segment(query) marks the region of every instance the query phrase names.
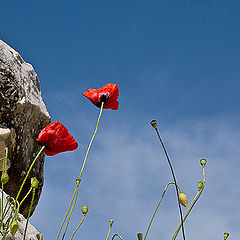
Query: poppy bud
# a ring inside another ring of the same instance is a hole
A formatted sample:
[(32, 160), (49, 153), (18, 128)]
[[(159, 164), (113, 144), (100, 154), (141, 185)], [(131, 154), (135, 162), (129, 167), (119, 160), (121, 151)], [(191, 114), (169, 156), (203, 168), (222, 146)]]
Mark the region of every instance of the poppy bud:
[(112, 227), (112, 226), (114, 222), (115, 221), (111, 219), (109, 222), (110, 223), (110, 227)]
[(7, 173), (5, 172), (3, 172), (1, 176), (1, 181), (4, 185), (5, 184), (9, 181), (9, 177)]
[(38, 187), (39, 182), (36, 177), (32, 177), (34, 178), (31, 178), (31, 187), (36, 188)]
[(18, 223), (15, 219), (13, 222), (12, 220), (10, 227), (10, 231), (13, 236), (15, 235), (18, 229)]
[(150, 123), (153, 128), (156, 129), (157, 129), (157, 121), (156, 120), (152, 120)]
[(138, 240), (142, 240), (143, 238), (143, 234), (142, 233), (138, 233), (137, 236)]
[(76, 184), (79, 185), (81, 180), (82, 179), (78, 178), (76, 180)]
[(183, 193), (181, 192), (179, 195), (179, 201), (185, 208), (187, 206), (188, 200), (187, 196)]
[(83, 214), (86, 215), (88, 211), (88, 206), (82, 206), (81, 209)]
[(201, 181), (199, 182), (198, 183), (198, 190), (200, 191), (203, 187), (204, 185), (202, 181)]
[(205, 160), (207, 159), (202, 159), (201, 158), (200, 163), (203, 167), (205, 166), (207, 161)]
[(230, 233), (225, 232), (224, 235), (224, 240), (226, 240), (228, 238), (229, 234)]

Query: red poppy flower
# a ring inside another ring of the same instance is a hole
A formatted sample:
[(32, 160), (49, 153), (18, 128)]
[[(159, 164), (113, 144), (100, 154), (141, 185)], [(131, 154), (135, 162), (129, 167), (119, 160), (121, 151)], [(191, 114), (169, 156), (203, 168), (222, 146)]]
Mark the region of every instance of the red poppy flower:
[(48, 125), (44, 128), (41, 131), (38, 136), (38, 142), (41, 146), (45, 146), (44, 151), (46, 155), (51, 156), (67, 151), (72, 151), (78, 148), (78, 144), (75, 140), (72, 135), (70, 135), (66, 127), (58, 121), (55, 122)]
[(91, 88), (87, 91), (82, 94), (89, 99), (93, 104), (100, 108), (101, 107), (101, 103), (104, 102), (104, 106), (103, 107), (104, 109), (108, 109), (117, 110), (119, 105), (119, 102), (117, 101), (119, 94), (119, 90), (117, 84), (112, 84), (110, 83), (106, 85), (99, 89), (93, 89)]

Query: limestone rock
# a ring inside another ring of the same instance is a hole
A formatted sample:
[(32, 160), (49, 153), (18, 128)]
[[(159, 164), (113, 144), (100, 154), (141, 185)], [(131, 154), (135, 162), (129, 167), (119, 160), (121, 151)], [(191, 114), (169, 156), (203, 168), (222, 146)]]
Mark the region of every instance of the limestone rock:
[[(3, 149), (8, 145), (9, 151), (8, 159), (10, 160), (8, 172), (10, 180), (4, 187), (4, 191), (11, 196), (15, 198), (26, 173), (34, 158), (41, 147), (37, 144), (37, 137), (42, 128), (49, 124), (51, 120), (41, 96), (40, 85), (39, 80), (32, 66), (24, 61), (20, 55), (16, 51), (0, 40), (0, 158), (3, 158)], [(43, 176), (44, 154), (41, 154), (39, 158), (36, 162), (31, 172), (20, 196), (19, 200), (22, 199), (30, 188), (30, 177), (36, 177), (39, 181), (39, 186), (36, 192), (36, 199), (33, 205), (33, 211), (36, 206), (41, 193), (44, 179)], [(30, 196), (21, 207), (20, 211), (26, 218), (31, 199)]]
[[(17, 220), (18, 226), (19, 226), (17, 231), (14, 236), (9, 232), (6, 238), (6, 240), (23, 240), (26, 223), (27, 220), (20, 214), (18, 214)], [(28, 224), (26, 235), (26, 240), (40, 240), (40, 234), (41, 234), (29, 221)], [(7, 199), (10, 197), (4, 192), (3, 193), (3, 206), (5, 207), (7, 203)], [(6, 220), (9, 218), (11, 211), (8, 211), (5, 218), (4, 217), (5, 221), (4, 221), (6, 224)], [(0, 188), (0, 194), (2, 197), (2, 191)]]

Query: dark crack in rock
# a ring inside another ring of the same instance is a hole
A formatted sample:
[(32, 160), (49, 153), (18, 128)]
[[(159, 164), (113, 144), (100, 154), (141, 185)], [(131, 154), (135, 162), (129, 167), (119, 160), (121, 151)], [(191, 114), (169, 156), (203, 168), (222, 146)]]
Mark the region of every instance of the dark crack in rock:
[[(25, 62), (19, 54), (0, 39), (0, 129), (4, 136), (0, 134), (0, 143), (5, 141), (5, 143), (0, 144), (0, 157), (2, 157), (4, 144), (9, 148), (9, 167), (8, 172), (10, 180), (4, 187), (5, 192), (15, 198), (26, 173), (34, 158), (41, 147), (37, 144), (37, 138), (39, 133), (51, 120), (41, 96), (39, 80), (31, 64)], [(36, 197), (33, 206), (33, 212), (38, 202), (41, 192), (44, 180), (43, 174), (44, 154), (43, 153), (35, 163), (34, 168), (31, 172), (20, 196), (19, 200), (22, 199), (30, 188), (30, 177), (36, 177), (39, 181), (39, 187), (36, 192)], [(26, 217), (28, 212), (28, 208), (32, 197), (30, 195), (19, 210)], [(6, 134), (9, 134), (9, 138), (4, 140), (6, 138)]]

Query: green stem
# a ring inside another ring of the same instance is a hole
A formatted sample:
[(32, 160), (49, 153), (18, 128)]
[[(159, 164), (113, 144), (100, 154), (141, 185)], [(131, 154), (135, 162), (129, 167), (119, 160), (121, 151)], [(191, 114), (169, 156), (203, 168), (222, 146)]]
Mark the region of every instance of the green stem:
[[(2, 166), (2, 174), (5, 173), (6, 173), (7, 158), (8, 154), (8, 148), (5, 148), (4, 156)], [(3, 194), (4, 188), (3, 190), (4, 186), (4, 183), (2, 183), (2, 198), (0, 206), (1, 217), (1, 221), (3, 221)]]
[(71, 215), (76, 204), (78, 192), (79, 186), (79, 184), (77, 184), (75, 197), (73, 205), (68, 217), (68, 219), (65, 229), (62, 239), (63, 240), (66, 234), (66, 232), (68, 228), (71, 216)]
[(175, 240), (178, 234), (182, 224), (183, 224), (191, 211), (196, 203), (200, 197), (204, 189), (205, 185), (205, 174), (204, 165), (203, 167), (203, 187), (199, 190), (198, 191), (196, 195), (191, 203), (188, 208), (182, 222), (181, 222), (173, 236), (171, 240)]
[[(169, 185), (172, 184), (176, 184), (173, 182), (169, 182), (166, 186), (159, 202), (155, 210), (148, 226), (147, 230), (145, 234), (144, 239), (145, 240), (147, 236), (149, 231), (154, 218), (160, 205), (165, 194)], [(179, 189), (181, 193), (181, 190), (179, 186), (176, 186), (179, 188)]]
[(86, 215), (85, 213), (81, 221), (73, 233), (71, 239), (72, 240), (74, 236), (82, 224), (86, 216)]
[(37, 155), (33, 161), (30, 167), (29, 168), (29, 169), (23, 181), (19, 191), (18, 192), (17, 196), (16, 197), (16, 201), (17, 201), (22, 189), (24, 185), (31, 170), (34, 164), (39, 156), (43, 150), (44, 150), (45, 146), (43, 146), (40, 151), (39, 151)]
[(65, 222), (69, 212), (72, 205), (72, 203), (76, 194), (77, 189), (76, 187), (70, 203), (66, 214), (63, 221), (61, 225), (58, 233), (56, 239), (57, 240), (59, 236), (63, 226)]
[(124, 239), (118, 234), (114, 234), (112, 238), (112, 240), (113, 240), (116, 235), (118, 237), (122, 240)]
[(31, 212), (31, 211), (33, 204), (35, 193), (35, 188), (33, 188), (33, 193), (31, 202), (28, 214), (25, 228), (24, 235), (24, 239), (22, 240), (25, 240), (27, 229), (29, 219)]
[(2, 182), (2, 202), (1, 207), (2, 205), (1, 214), (1, 220), (3, 223), (3, 193), (4, 189), (4, 185)]
[[(163, 149), (169, 165), (172, 175), (175, 185), (176, 189), (177, 199), (180, 215), (181, 222), (183, 222), (183, 216), (181, 207), (180, 203), (178, 199), (179, 194), (177, 186), (178, 186), (177, 183), (173, 168), (173, 166), (172, 165), (166, 149), (164, 144), (162, 140), (159, 132), (157, 128), (155, 128), (156, 131), (161, 144)], [(183, 239), (185, 240), (185, 235), (184, 226), (182, 223), (182, 231)]]
[[(67, 217), (68, 217), (68, 222), (69, 223), (71, 215), (75, 206), (76, 200), (77, 199), (79, 183), (80, 183), (82, 174), (84, 169), (89, 152), (90, 149), (93, 141), (96, 135), (98, 128), (99, 124), (103, 109), (104, 103), (105, 102), (102, 102), (96, 126), (94, 133), (92, 137), (88, 146), (87, 150), (82, 167), (80, 173), (79, 177), (78, 178), (79, 182), (76, 187), (73, 195), (69, 206), (66, 214), (59, 230), (57, 235), (56, 240), (58, 239), (62, 229)], [(65, 229), (64, 234), (62, 239), (64, 239), (66, 231), (67, 231), (68, 225), (67, 223), (67, 225)], [(73, 208), (72, 205), (73, 200), (74, 200), (74, 203)], [(72, 206), (72, 208), (71, 211), (70, 210), (70, 209)], [(69, 216), (67, 215), (69, 214)], [(75, 201), (74, 199), (75, 198)]]
[(100, 119), (102, 114), (104, 103), (103, 101), (101, 104), (101, 106), (100, 111), (97, 122), (96, 126), (95, 131), (89, 144), (85, 157), (82, 167), (81, 171), (80, 172), (79, 179), (81, 179), (81, 176), (83, 172), (86, 162), (89, 152), (90, 149), (93, 141), (97, 132), (99, 124)]
[(5, 151), (3, 163), (3, 168), (2, 172), (6, 172), (7, 159), (8, 153), (8, 148), (5, 148)]
[(106, 239), (107, 240), (108, 240), (111, 230), (112, 226), (111, 223), (109, 229)]
[(33, 188), (34, 187), (31, 187), (27, 194), (25, 196), (20, 203), (18, 208), (19, 210), (19, 208), (24, 201), (31, 192)]

